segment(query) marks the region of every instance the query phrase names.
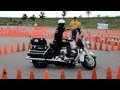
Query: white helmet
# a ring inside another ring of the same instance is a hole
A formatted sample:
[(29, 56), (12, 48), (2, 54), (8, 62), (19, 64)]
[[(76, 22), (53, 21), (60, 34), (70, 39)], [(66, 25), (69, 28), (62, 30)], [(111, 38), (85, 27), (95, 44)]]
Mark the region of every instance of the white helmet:
[(59, 21), (58, 19), (58, 24), (62, 23), (65, 24), (65, 20), (61, 19)]

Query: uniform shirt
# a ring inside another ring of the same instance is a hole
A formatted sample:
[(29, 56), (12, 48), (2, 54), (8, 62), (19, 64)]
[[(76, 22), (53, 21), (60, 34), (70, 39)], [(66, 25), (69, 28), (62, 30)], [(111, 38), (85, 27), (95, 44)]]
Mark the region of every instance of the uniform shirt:
[(63, 33), (65, 29), (66, 28), (60, 27), (58, 27), (55, 32), (55, 36), (54, 40), (56, 40), (58, 42), (62, 42), (62, 39)]
[(81, 22), (80, 22), (76, 20), (77, 21), (73, 20), (70, 22), (70, 25), (71, 29), (75, 29), (81, 26)]

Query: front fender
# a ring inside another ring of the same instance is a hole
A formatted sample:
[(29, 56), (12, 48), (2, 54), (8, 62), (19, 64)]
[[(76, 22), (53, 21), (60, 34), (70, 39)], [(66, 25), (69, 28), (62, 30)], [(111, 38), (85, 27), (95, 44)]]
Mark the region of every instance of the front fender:
[[(84, 62), (84, 59), (86, 54), (84, 53), (82, 53), (79, 57), (80, 62)], [(96, 58), (97, 57), (93, 52), (89, 51), (89, 55), (90, 55)]]
[(89, 51), (89, 54), (94, 57), (97, 57), (93, 52)]

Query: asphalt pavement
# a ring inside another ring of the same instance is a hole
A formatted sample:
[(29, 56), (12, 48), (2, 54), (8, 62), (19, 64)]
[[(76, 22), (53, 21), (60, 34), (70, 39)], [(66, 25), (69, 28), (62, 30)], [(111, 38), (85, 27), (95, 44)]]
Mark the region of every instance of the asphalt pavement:
[[(35, 74), (35, 78), (38, 79), (43, 79), (43, 74), (45, 70), (48, 70), (50, 74), (50, 79), (59, 79), (60, 75), (60, 70), (64, 70), (65, 72), (66, 79), (76, 79), (76, 73), (79, 68), (80, 70), (81, 68), (82, 72), (83, 79), (91, 79), (91, 71), (85, 69), (81, 64), (73, 68), (63, 67), (58, 67), (54, 65), (49, 65), (45, 68), (41, 69), (36, 68), (30, 63), (25, 59), (27, 51), (22, 51), (24, 52), (18, 52), (11, 54), (4, 55), (0, 56), (0, 77), (2, 74), (2, 69), (5, 68), (7, 69), (8, 74), (8, 78), (11, 79), (16, 79), (16, 73), (18, 69), (21, 69), (22, 73), (22, 77), (23, 79), (27, 79), (29, 78), (29, 74), (30, 70), (34, 70)], [(120, 51), (102, 51), (92, 50), (97, 56), (96, 62), (97, 60), (97, 65), (96, 67), (98, 79), (105, 79), (106, 77), (107, 68), (110, 67), (111, 67), (112, 71), (112, 75), (115, 80), (117, 74), (117, 70), (120, 65)], [(6, 37), (0, 37), (0, 45), (3, 46), (5, 44), (9, 45), (12, 44), (16, 44), (18, 42), (29, 42), (29, 38), (18, 38), (12, 37), (14, 38)], [(51, 42), (51, 40), (48, 41)]]

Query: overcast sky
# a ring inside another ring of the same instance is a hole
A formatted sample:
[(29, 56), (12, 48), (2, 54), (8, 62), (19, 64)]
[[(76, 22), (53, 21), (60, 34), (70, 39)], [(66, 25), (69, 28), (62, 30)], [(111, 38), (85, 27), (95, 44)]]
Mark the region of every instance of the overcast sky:
[[(0, 17), (22, 17), (23, 14), (27, 14), (29, 17), (33, 15), (33, 14), (37, 17), (39, 17), (39, 15), (41, 11), (0, 11)], [(94, 17), (98, 15), (99, 14), (101, 16), (120, 16), (120, 11), (91, 11), (90, 17)], [(82, 17), (86, 17), (87, 15), (86, 16), (86, 11), (67, 11), (66, 17), (75, 17), (73, 16), (80, 17), (78, 16), (82, 15)], [(45, 12), (45, 16), (48, 17), (61, 17), (62, 15), (61, 16), (62, 12), (63, 11), (43, 11)]]

